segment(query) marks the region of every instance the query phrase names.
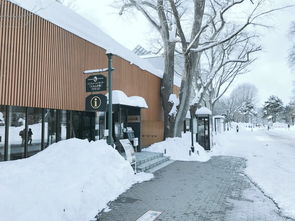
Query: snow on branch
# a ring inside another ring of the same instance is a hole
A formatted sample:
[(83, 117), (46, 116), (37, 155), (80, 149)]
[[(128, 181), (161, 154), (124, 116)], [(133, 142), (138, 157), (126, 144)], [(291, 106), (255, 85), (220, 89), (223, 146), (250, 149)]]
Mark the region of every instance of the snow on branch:
[(169, 116), (175, 117), (177, 113), (177, 107), (179, 104), (179, 99), (176, 94), (170, 94), (168, 102), (172, 104), (173, 105), (169, 113)]

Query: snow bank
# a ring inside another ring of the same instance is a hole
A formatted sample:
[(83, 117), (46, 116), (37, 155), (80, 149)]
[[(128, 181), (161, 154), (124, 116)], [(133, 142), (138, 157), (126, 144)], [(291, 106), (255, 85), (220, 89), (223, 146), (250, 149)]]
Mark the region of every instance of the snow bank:
[(209, 160), (210, 158), (208, 154), (198, 143), (194, 143), (195, 151), (193, 154), (192, 152), (190, 157), (189, 152), (191, 149), (191, 138), (190, 140), (191, 133), (185, 133), (184, 135), (183, 133), (181, 138), (168, 138), (164, 141), (156, 143), (152, 145), (148, 148), (144, 149), (144, 151), (157, 152), (164, 153), (165, 148), (167, 153), (163, 155), (168, 156), (173, 160), (184, 161), (196, 161), (205, 162)]
[[(144, 98), (139, 96), (132, 96), (128, 97), (123, 91), (117, 90), (113, 90), (112, 93), (112, 103), (115, 104), (119, 104), (124, 105), (137, 107), (144, 108), (148, 108), (148, 106)], [(108, 97), (108, 94), (105, 95)]]
[(239, 134), (234, 130), (215, 136), (216, 145), (213, 149), (213, 155), (227, 155), (241, 157), (247, 159), (247, 167), (245, 171), (248, 176), (263, 189), (265, 193), (277, 202), (284, 215), (295, 218), (295, 191), (294, 187), (295, 179), (295, 157), (294, 139), (295, 141), (294, 131), (289, 131), (286, 129), (272, 129), (268, 131), (266, 128), (256, 128), (252, 131), (240, 124), (240, 129)]
[(115, 199), (135, 183), (151, 179), (153, 174), (148, 174), (142, 173), (135, 175), (129, 163), (115, 150), (106, 144), (105, 141), (88, 142), (87, 140), (71, 139), (53, 144), (43, 151), (29, 158), (21, 160), (4, 162), (0, 162), (0, 175), (1, 179), (0, 186), (0, 208), (1, 220), (11, 220), (18, 221), (22, 220), (37, 221), (41, 220), (46, 221), (62, 221), (69, 220), (73, 221), (90, 220), (101, 210), (106, 207), (108, 202)]

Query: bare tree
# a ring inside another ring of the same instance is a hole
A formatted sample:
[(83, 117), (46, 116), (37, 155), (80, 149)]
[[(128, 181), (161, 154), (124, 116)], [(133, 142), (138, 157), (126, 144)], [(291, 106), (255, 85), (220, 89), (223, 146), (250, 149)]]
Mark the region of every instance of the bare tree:
[(229, 121), (238, 121), (242, 120), (241, 115), (245, 115), (245, 111), (248, 107), (252, 106), (250, 111), (254, 113), (253, 109), (255, 109), (258, 90), (253, 84), (245, 83), (236, 87), (231, 93), (229, 97), (224, 99), (220, 102), (219, 101), (219, 105), (222, 105), (223, 111), (225, 113), (218, 113), (221, 114), (226, 114)]
[(247, 72), (248, 71), (247, 67), (255, 60), (255, 58), (251, 58), (250, 55), (261, 50), (261, 47), (256, 45), (253, 41), (256, 40), (256, 36), (243, 33), (243, 34), (236, 36), (229, 41), (217, 47), (211, 48), (210, 51), (212, 51), (210, 56), (208, 56), (209, 62), (210, 71), (213, 72), (210, 76), (213, 76), (207, 84), (209, 84), (208, 88), (209, 106), (213, 112), (215, 103), (222, 97), (232, 84), (236, 78), (238, 76)]
[[(121, 6), (120, 14), (127, 10), (132, 8), (141, 12), (161, 35), (164, 47), (165, 66), (161, 88), (161, 94), (164, 113), (165, 137), (170, 136), (181, 136), (182, 123), (190, 106), (192, 98), (194, 97), (194, 85), (201, 73), (200, 62), (201, 55), (204, 51), (222, 44), (235, 37), (250, 25), (260, 25), (255, 21), (262, 16), (273, 11), (278, 10), (261, 11), (263, 4), (263, 0), (254, 1), (244, 0), (224, 0), (220, 1), (214, 0), (194, 0), (190, 2), (182, 0), (120, 0)], [(172, 106), (169, 102), (169, 98), (173, 91), (174, 59), (176, 44), (179, 48), (179, 50), (183, 56), (184, 67), (179, 97), (179, 102), (176, 115), (168, 117)], [(226, 17), (231, 13), (240, 5), (251, 2), (249, 13), (242, 24), (235, 25)], [(188, 24), (187, 19), (184, 19), (191, 8), (192, 22)], [(229, 26), (232, 28), (232, 32), (227, 32)], [(205, 3), (209, 3), (208, 4), (205, 11)]]
[(292, 41), (293, 39), (293, 44), (291, 50), (290, 48), (289, 58), (289, 62), (291, 66), (294, 66), (295, 64), (295, 43), (294, 39), (295, 33), (295, 21), (293, 22), (292, 22), (290, 30), (290, 34)]

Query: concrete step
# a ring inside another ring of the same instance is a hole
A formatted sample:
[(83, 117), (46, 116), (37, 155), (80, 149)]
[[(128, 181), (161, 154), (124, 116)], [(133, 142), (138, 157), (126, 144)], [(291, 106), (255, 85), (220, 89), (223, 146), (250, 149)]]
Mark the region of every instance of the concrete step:
[(170, 160), (170, 158), (165, 156), (160, 156), (162, 157), (158, 157), (153, 159), (140, 164), (139, 166), (137, 163), (137, 171), (140, 172), (144, 172), (150, 170), (155, 167), (166, 162)]
[(150, 161), (154, 160), (155, 159), (163, 157), (163, 153), (147, 152), (138, 152), (140, 153), (135, 153), (137, 165), (138, 166)]

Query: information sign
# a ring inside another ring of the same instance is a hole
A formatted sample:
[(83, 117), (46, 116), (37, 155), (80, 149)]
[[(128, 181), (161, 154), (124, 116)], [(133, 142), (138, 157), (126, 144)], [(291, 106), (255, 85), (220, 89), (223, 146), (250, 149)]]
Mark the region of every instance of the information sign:
[(86, 92), (93, 92), (106, 91), (107, 87), (106, 77), (102, 75), (94, 75), (86, 78)]
[(93, 94), (95, 95), (90, 95), (86, 97), (85, 107), (87, 111), (106, 111), (107, 101), (107, 97), (105, 95), (101, 94)]

